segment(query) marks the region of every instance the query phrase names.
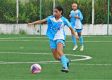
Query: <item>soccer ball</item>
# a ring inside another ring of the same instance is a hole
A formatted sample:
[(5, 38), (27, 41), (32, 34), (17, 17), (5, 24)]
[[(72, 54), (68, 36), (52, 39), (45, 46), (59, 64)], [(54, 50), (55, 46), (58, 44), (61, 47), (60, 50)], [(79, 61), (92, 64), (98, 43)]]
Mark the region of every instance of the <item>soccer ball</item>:
[(38, 64), (34, 64), (32, 65), (31, 66), (31, 70), (32, 74), (36, 74), (41, 72), (42, 69), (40, 65)]

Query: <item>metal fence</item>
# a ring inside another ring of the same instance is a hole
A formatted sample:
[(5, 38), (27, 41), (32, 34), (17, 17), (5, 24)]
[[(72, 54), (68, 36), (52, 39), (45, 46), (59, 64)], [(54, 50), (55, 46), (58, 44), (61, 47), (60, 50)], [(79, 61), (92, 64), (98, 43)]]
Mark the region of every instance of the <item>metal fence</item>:
[(54, 7), (58, 5), (61, 5), (64, 9), (64, 16), (68, 18), (68, 16), (70, 12), (71, 8), (71, 4), (74, 2), (77, 2), (79, 7), (77, 8), (81, 9), (82, 12), (84, 16), (83, 24), (92, 24), (94, 26), (96, 24), (107, 24), (107, 34), (109, 29), (109, 24), (112, 24), (112, 0), (0, 0), (0, 23), (3, 24), (17, 24), (26, 23), (41, 19), (45, 18), (50, 15), (51, 15)]
[(79, 6), (79, 7), (84, 15), (84, 18), (83, 23), (90, 24), (110, 24), (108, 23), (112, 24), (112, 0), (0, 0), (1, 1), (0, 4), (0, 23), (25, 23), (30, 21), (34, 21), (35, 20), (44, 18), (52, 14), (53, 7), (59, 5), (63, 6), (64, 10), (64, 16), (68, 17), (69, 13), (71, 9), (71, 5), (73, 2), (77, 2)]

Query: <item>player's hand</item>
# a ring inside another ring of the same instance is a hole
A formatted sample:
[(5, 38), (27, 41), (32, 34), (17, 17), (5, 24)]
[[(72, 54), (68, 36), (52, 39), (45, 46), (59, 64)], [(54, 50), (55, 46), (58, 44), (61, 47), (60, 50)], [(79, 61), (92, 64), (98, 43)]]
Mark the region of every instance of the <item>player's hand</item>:
[(74, 17), (77, 19), (79, 19), (79, 17), (77, 16)]
[(33, 25), (33, 23), (28, 23), (28, 25)]
[(32, 23), (28, 23), (28, 27), (31, 27), (35, 25)]
[(75, 32), (75, 37), (78, 41), (79, 39), (79, 37), (77, 32)]
[(79, 36), (77, 35), (75, 36), (77, 40), (79, 40)]
[(71, 15), (68, 16), (71, 18)]

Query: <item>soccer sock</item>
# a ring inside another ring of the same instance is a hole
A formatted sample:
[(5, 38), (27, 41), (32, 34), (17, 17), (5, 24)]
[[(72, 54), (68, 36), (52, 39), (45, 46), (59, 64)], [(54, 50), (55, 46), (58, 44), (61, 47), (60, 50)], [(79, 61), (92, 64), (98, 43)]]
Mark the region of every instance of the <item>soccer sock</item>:
[(80, 36), (79, 39), (81, 46), (85, 45), (83, 43), (83, 36)]
[(72, 34), (72, 40), (75, 46), (76, 45), (77, 45), (76, 39)]
[(68, 67), (67, 66), (67, 62), (68, 60), (65, 55), (62, 55), (61, 58), (61, 62), (63, 66), (63, 67), (67, 69)]

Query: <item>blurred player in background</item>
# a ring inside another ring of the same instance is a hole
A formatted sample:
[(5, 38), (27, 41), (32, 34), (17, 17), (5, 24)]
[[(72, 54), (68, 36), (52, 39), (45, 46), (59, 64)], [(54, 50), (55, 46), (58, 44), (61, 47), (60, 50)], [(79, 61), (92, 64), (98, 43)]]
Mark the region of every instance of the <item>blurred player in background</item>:
[[(80, 51), (83, 51), (84, 49), (84, 45), (82, 33), (83, 26), (81, 21), (83, 20), (83, 16), (81, 12), (78, 8), (78, 5), (75, 3), (72, 4), (72, 9), (73, 9), (70, 13), (69, 18), (70, 16), (70, 20), (72, 27), (78, 34), (81, 47), (80, 46)], [(72, 38), (74, 45), (73, 50), (76, 50), (78, 47), (76, 40), (76, 39), (73, 35)]]
[(68, 72), (69, 70), (69, 60), (66, 56), (63, 51), (63, 47), (65, 46), (65, 34), (64, 29), (65, 25), (68, 26), (71, 31), (72, 35), (75, 35), (77, 39), (78, 37), (77, 33), (73, 30), (70, 23), (66, 18), (62, 16), (63, 14), (63, 8), (60, 6), (58, 6), (54, 8), (54, 10), (53, 15), (49, 16), (45, 19), (36, 21), (31, 23), (29, 23), (29, 25), (40, 24), (46, 22), (47, 22), (48, 26), (47, 33), (48, 39), (49, 37), (50, 47), (51, 49), (54, 57), (55, 59), (60, 61), (62, 64), (62, 70), (60, 71), (64, 72)]

